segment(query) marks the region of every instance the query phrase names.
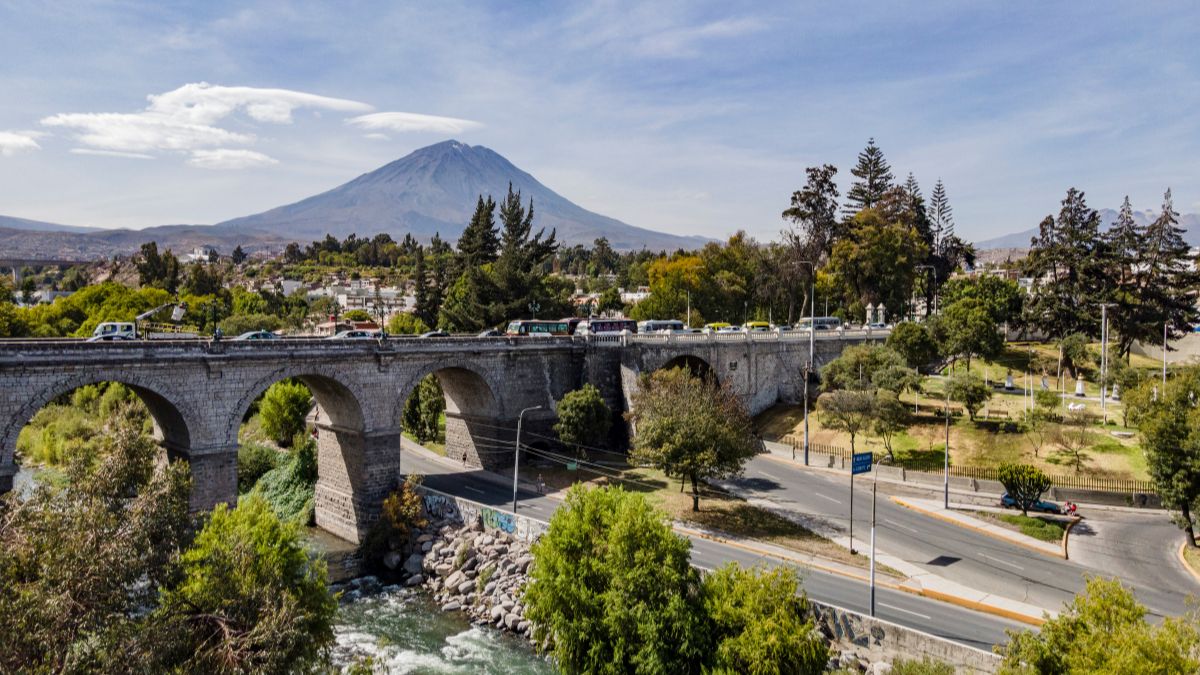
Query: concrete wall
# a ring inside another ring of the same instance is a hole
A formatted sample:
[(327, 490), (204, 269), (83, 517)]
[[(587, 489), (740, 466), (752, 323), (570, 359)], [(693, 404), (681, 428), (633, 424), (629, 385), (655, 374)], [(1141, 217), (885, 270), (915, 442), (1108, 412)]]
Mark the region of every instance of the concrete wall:
[(893, 661), (899, 658), (918, 659), (925, 657), (953, 666), (956, 673), (996, 673), (1002, 659), (997, 655), (954, 642), (909, 628), (826, 604), (810, 601), (818, 628), (839, 650), (852, 652), (871, 661)]
[(465, 524), (480, 520), (485, 529), (503, 531), (526, 543), (531, 543), (549, 528), (546, 523), (459, 497), (454, 496), (425, 486), (420, 486), (427, 515), (434, 519), (446, 519)]
[[(1200, 333), (1193, 332), (1184, 335), (1177, 339), (1168, 340), (1169, 349), (1167, 353), (1167, 360), (1169, 364), (1195, 363), (1200, 360)], [(1135, 341), (1131, 347), (1132, 353), (1148, 357), (1161, 362), (1162, 356), (1162, 345), (1148, 344)]]

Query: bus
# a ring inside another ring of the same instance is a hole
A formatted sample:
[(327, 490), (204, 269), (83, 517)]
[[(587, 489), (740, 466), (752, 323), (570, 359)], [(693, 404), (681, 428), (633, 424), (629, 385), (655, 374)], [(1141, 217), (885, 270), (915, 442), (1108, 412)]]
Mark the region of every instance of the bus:
[(635, 321), (627, 319), (597, 318), (592, 318), (580, 322), (576, 328), (575, 335), (590, 335), (619, 334), (626, 330), (632, 333), (638, 333), (638, 326)]
[(800, 319), (795, 326), (795, 330), (802, 331), (809, 331), (810, 325), (815, 324), (815, 330), (820, 331), (839, 330), (842, 326), (842, 320), (837, 317), (816, 317), (815, 319), (805, 318)]
[(541, 336), (562, 336), (569, 335), (569, 322), (561, 320), (557, 321), (535, 320), (515, 320), (508, 323), (506, 334), (512, 336), (524, 336), (528, 335)]
[(672, 332), (685, 330), (685, 326), (683, 322), (679, 320), (645, 320), (637, 324), (637, 332), (642, 333)]

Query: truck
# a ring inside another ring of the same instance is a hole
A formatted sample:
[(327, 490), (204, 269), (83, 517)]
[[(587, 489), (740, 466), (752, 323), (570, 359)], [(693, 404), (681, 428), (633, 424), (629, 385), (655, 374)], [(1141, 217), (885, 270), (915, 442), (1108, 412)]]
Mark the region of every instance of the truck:
[[(133, 321), (119, 321), (103, 322), (97, 325), (89, 341), (129, 340), (138, 339), (194, 339), (199, 337), (195, 328), (177, 325), (184, 316), (187, 308), (185, 303), (168, 303), (138, 315)], [(171, 318), (174, 323), (147, 323), (143, 320), (168, 307), (173, 307)], [(139, 328), (139, 322), (143, 322)]]

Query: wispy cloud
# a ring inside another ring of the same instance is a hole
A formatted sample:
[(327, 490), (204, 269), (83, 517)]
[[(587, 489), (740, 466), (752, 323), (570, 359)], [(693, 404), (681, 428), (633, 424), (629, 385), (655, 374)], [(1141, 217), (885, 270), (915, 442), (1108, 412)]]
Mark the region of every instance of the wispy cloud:
[(692, 58), (700, 55), (705, 43), (711, 40), (738, 37), (763, 30), (767, 27), (766, 23), (756, 18), (745, 17), (724, 19), (692, 26), (667, 29), (653, 34), (641, 36), (635, 43), (634, 50), (645, 56), (668, 58)]
[[(362, 112), (373, 108), (367, 103), (283, 89), (219, 86), (202, 82), (185, 85), (169, 92), (148, 96), (149, 104), (143, 111), (131, 113), (62, 113), (41, 119), (43, 126), (68, 130), (76, 141), (90, 150), (129, 154), (143, 154), (159, 151), (187, 151), (224, 146), (253, 144), (256, 138), (255, 134), (229, 130), (216, 125), (238, 112), (242, 112), (253, 121), (274, 124), (291, 124), (293, 112), (300, 108), (346, 112)], [(207, 158), (199, 163), (189, 162), (198, 166), (207, 166)]]
[(224, 148), (211, 150), (202, 149), (192, 151), (191, 156), (186, 162), (193, 166), (209, 169), (241, 169), (263, 167), (277, 164), (278, 160), (259, 152), (243, 149), (233, 149)]
[(0, 156), (12, 156), (20, 152), (36, 150), (40, 149), (40, 145), (36, 139), (44, 134), (42, 132), (30, 131), (0, 131)]
[(68, 151), (72, 154), (98, 156), (127, 158), (134, 159), (156, 159), (153, 155), (148, 154), (107, 150), (102, 150), (87, 148), (73, 148)]
[(454, 134), (482, 127), (481, 123), (475, 121), (457, 118), (405, 112), (380, 112), (349, 118), (346, 123), (363, 129), (402, 132), (431, 132), (449, 134)]

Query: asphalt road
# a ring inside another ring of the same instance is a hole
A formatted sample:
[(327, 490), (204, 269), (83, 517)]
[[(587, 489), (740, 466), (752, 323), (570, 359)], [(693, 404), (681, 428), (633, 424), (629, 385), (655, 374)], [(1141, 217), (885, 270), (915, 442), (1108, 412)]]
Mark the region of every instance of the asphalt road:
[[(877, 550), (896, 556), (925, 570), (970, 587), (1057, 611), (1084, 587), (1086, 575), (1120, 576), (1154, 615), (1178, 615), (1187, 611), (1186, 594), (1179, 589), (1196, 589), (1183, 570), (1162, 554), (1179, 540), (1161, 541), (1172, 536), (1171, 529), (1156, 525), (1146, 516), (1111, 530), (1116, 537), (1097, 537), (1080, 546), (1079, 560), (1068, 561), (1048, 556), (930, 517), (893, 503), (884, 493), (892, 487), (881, 484), (877, 507)], [(800, 468), (761, 455), (749, 462), (743, 477), (729, 482), (745, 495), (757, 497), (820, 519), (844, 532), (849, 524), (849, 476)], [(854, 501), (854, 525), (856, 546), (865, 547), (870, 525), (870, 481), (859, 477), (856, 481)], [(1099, 533), (1111, 528), (1100, 521), (1111, 514), (1098, 512), (1085, 514)], [(1110, 543), (1123, 533), (1127, 540), (1118, 544)]]
[[(876, 605), (878, 618), (989, 651), (991, 646), (1006, 641), (1005, 630), (1021, 630), (1029, 627), (1016, 622), (903, 592), (878, 587)], [(862, 613), (869, 612), (869, 587), (865, 582), (839, 575), (794, 565), (785, 561), (706, 539), (692, 538), (692, 563), (703, 568), (714, 568), (732, 560), (748, 566), (758, 563), (795, 566), (801, 574), (806, 592), (813, 599)], [(460, 468), (410, 451), (403, 454), (402, 465), (405, 471), (425, 474), (425, 486), (506, 510), (512, 509), (512, 487), (499, 484), (479, 470), (464, 471)], [(519, 513), (533, 518), (547, 521), (560, 502), (522, 489), (519, 493)]]

